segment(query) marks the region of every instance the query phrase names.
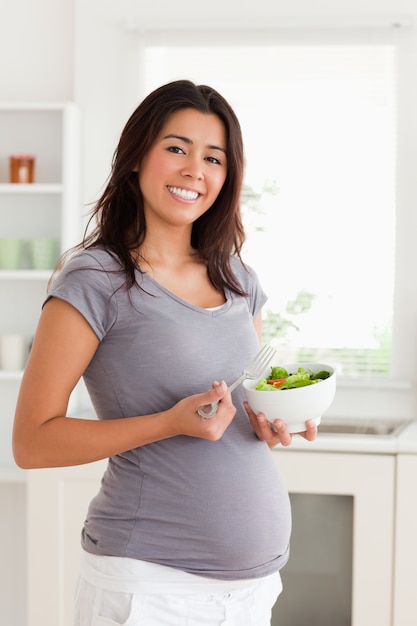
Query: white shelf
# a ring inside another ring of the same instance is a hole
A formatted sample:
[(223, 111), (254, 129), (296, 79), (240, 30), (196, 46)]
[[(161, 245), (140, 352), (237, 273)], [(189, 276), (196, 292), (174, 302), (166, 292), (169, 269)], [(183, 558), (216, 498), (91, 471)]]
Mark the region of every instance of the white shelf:
[(27, 280), (48, 281), (51, 276), (53, 269), (44, 270), (22, 269), (18, 269), (16, 270), (0, 270), (0, 280), (8, 280), (12, 281), (21, 280)]
[(28, 112), (32, 111), (36, 112), (55, 111), (60, 112), (68, 106), (68, 102), (64, 101), (62, 102), (0, 102), (0, 111), (21, 112)]
[(63, 187), (61, 183), (32, 183), (28, 184), (16, 183), (0, 183), (0, 194), (31, 194), (59, 194), (63, 192)]
[(19, 467), (4, 467), (0, 466), (0, 483), (26, 483), (27, 477), (27, 472)]
[(9, 371), (0, 369), (0, 381), (20, 381), (23, 375), (23, 371)]

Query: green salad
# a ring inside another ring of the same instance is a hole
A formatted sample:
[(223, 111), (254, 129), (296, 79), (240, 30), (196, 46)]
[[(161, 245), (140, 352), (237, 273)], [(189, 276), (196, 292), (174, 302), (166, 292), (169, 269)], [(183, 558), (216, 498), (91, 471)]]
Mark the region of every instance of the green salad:
[(301, 367), (294, 373), (289, 373), (285, 368), (278, 366), (273, 366), (269, 377), (260, 380), (255, 388), (256, 390), (269, 391), (292, 389), (319, 383), (321, 381), (326, 379), (330, 376), (330, 372), (323, 370), (316, 373)]

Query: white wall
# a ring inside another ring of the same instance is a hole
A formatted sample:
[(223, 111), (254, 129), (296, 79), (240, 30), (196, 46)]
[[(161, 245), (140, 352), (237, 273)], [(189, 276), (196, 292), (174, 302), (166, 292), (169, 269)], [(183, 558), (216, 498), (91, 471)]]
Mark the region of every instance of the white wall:
[(72, 0), (20, 0), (16, 3), (12, 0), (2, 0), (0, 8), (0, 101), (37, 101), (70, 100), (73, 96), (73, 58), (74, 54), (73, 37), (73, 25), (74, 9)]

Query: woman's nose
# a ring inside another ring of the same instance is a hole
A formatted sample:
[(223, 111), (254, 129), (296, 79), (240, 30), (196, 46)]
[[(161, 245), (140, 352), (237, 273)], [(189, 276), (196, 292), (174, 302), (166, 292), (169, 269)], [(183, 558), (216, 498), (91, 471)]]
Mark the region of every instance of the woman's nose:
[(201, 165), (197, 159), (189, 159), (183, 166), (181, 172), (183, 176), (188, 177), (195, 179), (199, 179), (203, 178), (203, 174)]

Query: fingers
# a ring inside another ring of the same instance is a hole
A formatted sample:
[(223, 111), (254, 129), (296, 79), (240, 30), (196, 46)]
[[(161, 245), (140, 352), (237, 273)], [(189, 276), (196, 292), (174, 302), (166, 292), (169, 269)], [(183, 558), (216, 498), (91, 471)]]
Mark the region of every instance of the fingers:
[[(250, 421), (258, 438), (266, 442), (271, 447), (280, 444), (285, 447), (291, 445), (293, 438), (293, 434), (289, 433), (286, 425), (283, 420), (277, 419), (271, 424), (263, 413), (255, 414), (252, 410), (247, 402), (244, 402), (245, 409), (248, 415)], [(317, 436), (317, 427), (313, 419), (306, 422), (306, 431), (299, 433), (302, 437), (309, 441), (314, 441)]]
[(200, 405), (207, 405), (218, 402), (226, 396), (228, 392), (228, 387), (224, 381), (219, 382), (215, 380), (212, 384), (212, 389), (197, 395), (196, 397)]
[(316, 439), (318, 430), (316, 424), (314, 420), (308, 420), (306, 423), (306, 431), (302, 433), (300, 433), (305, 439), (309, 441), (313, 441)]
[[(230, 393), (227, 386), (224, 381), (219, 382), (215, 381), (212, 383), (213, 388), (203, 394), (198, 394), (199, 407), (197, 411), (201, 418), (202, 431), (199, 433), (203, 438), (216, 441), (221, 437), (228, 426), (233, 419), (236, 413), (236, 409), (231, 400)], [(205, 415), (205, 408), (209, 409), (214, 407), (213, 415), (209, 413)]]
[[(274, 426), (279, 434), (283, 446), (290, 445), (293, 435), (289, 433), (285, 424), (280, 420), (274, 420)], [(316, 439), (317, 435), (317, 427), (314, 420), (308, 420), (306, 423), (306, 431), (299, 432), (294, 434), (300, 435), (308, 441), (312, 442)]]
[(288, 432), (285, 424), (280, 420), (276, 420), (273, 425), (267, 420), (266, 416), (262, 413), (255, 414), (252, 410), (247, 402), (244, 402), (244, 406), (249, 418), (249, 419), (256, 434), (259, 439), (266, 442), (271, 448), (279, 444), (286, 446), (291, 445), (292, 437)]
[(273, 424), (276, 431), (279, 437), (281, 445), (285, 446), (289, 446), (292, 442), (292, 434), (289, 433), (286, 424), (281, 420), (275, 420)]
[[(225, 383), (214, 381), (212, 389), (205, 392), (186, 397), (181, 400), (168, 410), (172, 425), (175, 434), (196, 437), (214, 441), (218, 440), (222, 435), (233, 419), (236, 413), (236, 409), (231, 400), (230, 393)], [(199, 408), (219, 402), (218, 409), (212, 419), (205, 419), (204, 416), (198, 413)]]
[(202, 394), (195, 395), (195, 399), (198, 404), (197, 412), (203, 419), (210, 419), (215, 417), (221, 405), (222, 411), (226, 408), (233, 409), (233, 416), (236, 410), (232, 402), (229, 389), (228, 388), (224, 381), (219, 382), (215, 380), (212, 384), (212, 389)]

